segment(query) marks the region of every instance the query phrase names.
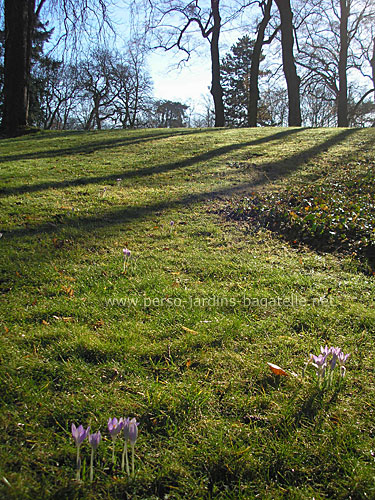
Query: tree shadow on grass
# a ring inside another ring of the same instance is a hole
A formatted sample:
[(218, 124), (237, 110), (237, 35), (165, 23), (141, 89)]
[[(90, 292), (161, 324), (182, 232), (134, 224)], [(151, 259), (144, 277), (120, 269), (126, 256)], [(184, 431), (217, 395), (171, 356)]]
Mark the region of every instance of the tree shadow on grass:
[[(62, 218), (61, 225), (43, 223), (30, 228), (15, 229), (3, 235), (7, 238), (12, 238), (42, 234), (55, 233), (62, 229), (70, 228), (90, 232), (111, 226), (122, 225), (138, 219), (148, 218), (156, 213), (175, 208), (188, 206), (224, 196), (228, 197), (247, 190), (252, 190), (274, 180), (286, 177), (297, 170), (305, 163), (315, 157), (322, 152), (339, 143), (354, 133), (356, 129), (346, 129), (327, 140), (306, 150), (297, 153), (284, 160), (267, 163), (268, 176), (259, 174), (257, 178), (248, 182), (244, 182), (231, 186), (186, 195), (176, 199), (157, 202), (152, 204), (139, 206), (130, 206), (86, 217), (82, 216), (72, 219), (68, 217)], [(162, 171), (188, 166), (251, 145), (260, 141), (257, 140), (223, 147), (183, 161), (162, 166)], [(292, 129), (270, 136), (275, 139), (284, 137), (298, 131), (300, 129)], [(147, 170), (148, 174), (160, 172), (160, 167), (150, 168), (140, 170)]]
[[(168, 172), (180, 168), (184, 168), (201, 162), (208, 161), (212, 159), (243, 148), (282, 139), (290, 135), (303, 131), (304, 129), (290, 129), (264, 137), (246, 142), (227, 145), (180, 161), (142, 168), (123, 171), (123, 170), (109, 175), (90, 177), (77, 178), (72, 180), (52, 181), (31, 185), (24, 185), (17, 187), (0, 189), (0, 195), (6, 196), (43, 191), (49, 189), (60, 189), (68, 187), (84, 186), (91, 184), (100, 184), (108, 182), (115, 181), (119, 178), (122, 180), (134, 178), (140, 178), (145, 176)], [(124, 138), (120, 141), (113, 140), (105, 142), (103, 147), (107, 148), (111, 148), (118, 145), (126, 145), (143, 142), (151, 139), (155, 140), (185, 134), (165, 134), (153, 136), (147, 139), (141, 138), (128, 142)], [(69, 151), (78, 150), (83, 152), (83, 148), (92, 148), (91, 142), (90, 145), (79, 147)], [(58, 150), (61, 151), (67, 151), (69, 150)], [(39, 154), (43, 155), (44, 151)]]
[[(10, 155), (5, 155), (0, 157), (0, 163), (10, 162), (24, 160), (52, 158), (80, 154), (89, 154), (108, 149), (142, 143), (149, 141), (173, 137), (182, 136), (214, 131), (218, 132), (222, 129), (203, 130), (195, 129), (178, 130), (172, 131), (168, 129), (150, 129), (152, 132), (140, 135), (129, 133), (124, 137), (108, 138), (100, 140), (94, 140), (81, 144), (63, 148), (56, 148), (22, 153)], [(52, 138), (58, 138), (67, 137), (75, 134), (70, 132), (69, 134), (63, 134)], [(86, 139), (88, 132), (77, 131), (77, 135), (83, 134)], [(43, 135), (40, 139), (49, 139), (49, 135)], [(92, 138), (96, 139), (96, 133)]]

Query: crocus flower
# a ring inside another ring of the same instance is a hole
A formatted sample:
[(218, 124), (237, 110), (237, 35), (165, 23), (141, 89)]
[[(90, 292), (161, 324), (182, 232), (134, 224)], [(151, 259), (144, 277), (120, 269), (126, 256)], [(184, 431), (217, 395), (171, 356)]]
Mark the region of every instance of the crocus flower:
[(135, 445), (138, 435), (138, 428), (139, 422), (137, 422), (135, 418), (134, 418), (130, 420), (129, 425), (129, 439), (132, 450), (132, 474), (134, 477), (134, 449)]
[(129, 249), (125, 248), (123, 248), (124, 264), (123, 271), (125, 272), (127, 264), (128, 264), (128, 259), (129, 259), (131, 255), (131, 251)]
[(112, 460), (114, 464), (115, 462), (115, 443), (119, 433), (120, 433), (123, 427), (124, 423), (122, 418), (121, 417), (119, 421), (116, 417), (112, 419), (110, 418), (109, 417), (108, 424), (108, 429), (112, 439), (113, 443)]
[(332, 357), (330, 361), (330, 368), (331, 372), (333, 371), (336, 365), (338, 357), (338, 354), (342, 351), (340, 350), (342, 349), (338, 348), (331, 347), (330, 351), (332, 355)]
[(90, 481), (94, 480), (93, 479), (93, 471), (94, 453), (98, 447), (101, 440), (101, 434), (99, 430), (97, 433), (93, 433), (88, 436), (90, 447), (91, 445), (91, 449), (90, 470)]
[(72, 433), (72, 435), (77, 447), (79, 447), (84, 440), (87, 436), (89, 432), (90, 428), (89, 426), (86, 430), (85, 430), (81, 424), (78, 428), (77, 428), (73, 422), (71, 427)]
[(72, 424), (71, 429), (72, 432), (72, 436), (75, 442), (77, 450), (76, 461), (76, 479), (79, 480), (80, 478), (81, 459), (80, 458), (80, 447), (82, 443), (86, 438), (88, 435), (90, 428), (89, 426), (86, 430), (85, 430), (81, 424), (78, 428), (77, 428), (73, 422)]
[(125, 467), (125, 462), (126, 464), (126, 471), (129, 477), (130, 473), (129, 469), (128, 450), (127, 443), (129, 439), (129, 427), (130, 417), (122, 419), (124, 423), (123, 427), (124, 441), (124, 445), (122, 457), (122, 471), (124, 471)]
[(340, 365), (340, 373), (342, 377), (344, 377), (346, 372), (346, 369), (345, 364), (347, 360), (350, 356), (351, 354), (349, 353), (345, 355), (342, 351), (341, 351), (338, 356), (338, 361)]
[(326, 356), (331, 353), (331, 348), (328, 348), (327, 344), (325, 347), (321, 346), (320, 349), (322, 355), (326, 355)]
[(118, 434), (119, 434), (123, 427), (123, 420), (121, 417), (119, 421), (115, 416), (113, 419), (109, 418), (108, 423), (108, 429), (110, 433), (112, 438), (114, 437), (116, 438)]
[(101, 434), (99, 430), (97, 433), (95, 433), (89, 434), (89, 443), (93, 450), (96, 450), (98, 447), (101, 440)]
[(327, 361), (327, 355), (325, 354), (320, 354), (319, 356), (311, 355), (313, 362), (313, 367), (314, 365), (316, 369), (317, 367), (317, 373), (319, 377), (319, 378), (323, 378), (325, 374), (325, 372)]

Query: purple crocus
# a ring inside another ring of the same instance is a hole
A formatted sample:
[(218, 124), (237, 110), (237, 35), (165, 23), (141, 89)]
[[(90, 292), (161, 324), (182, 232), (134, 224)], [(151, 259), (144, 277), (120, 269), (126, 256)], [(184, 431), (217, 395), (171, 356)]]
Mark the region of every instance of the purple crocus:
[(327, 363), (327, 354), (320, 354), (319, 356), (311, 355), (313, 362), (313, 367), (314, 365), (316, 369), (317, 367), (317, 374), (319, 378), (323, 378), (324, 377)]
[(332, 357), (330, 361), (330, 368), (331, 372), (333, 371), (336, 365), (338, 359), (339, 353), (340, 355), (341, 349), (338, 347), (331, 347), (330, 349), (330, 353), (332, 356)]
[(131, 251), (127, 248), (123, 248), (124, 264), (123, 268), (123, 272), (127, 271), (126, 270), (127, 264), (128, 266), (128, 261), (131, 255)]
[(136, 418), (134, 418), (130, 420), (129, 425), (129, 439), (132, 450), (132, 476), (134, 476), (134, 469), (135, 471), (134, 464), (134, 449), (135, 445), (138, 435), (138, 430), (139, 422), (136, 421)]
[(112, 459), (113, 463), (115, 463), (115, 443), (119, 433), (120, 433), (123, 427), (124, 423), (122, 418), (121, 417), (119, 421), (115, 416), (113, 419), (109, 418), (108, 423), (108, 429), (111, 436), (113, 442)]
[(101, 434), (99, 430), (97, 433), (95, 433), (89, 434), (88, 440), (89, 438), (89, 443), (92, 449), (95, 450), (97, 449), (101, 440)]
[(74, 423), (72, 423), (71, 430), (72, 432), (72, 436), (75, 442), (77, 450), (76, 461), (76, 479), (79, 480), (80, 478), (81, 461), (80, 456), (80, 447), (83, 441), (85, 440), (89, 433), (90, 427), (89, 427), (85, 430), (82, 425), (79, 425), (77, 429)]
[(109, 418), (108, 423), (108, 429), (110, 433), (112, 438), (115, 437), (116, 439), (118, 434), (119, 434), (123, 427), (123, 420), (121, 417), (119, 421), (115, 416), (113, 419)]
[(91, 447), (90, 470), (90, 481), (94, 480), (93, 479), (93, 469), (94, 457), (94, 453), (98, 447), (101, 440), (101, 434), (99, 430), (97, 433), (93, 433), (88, 436), (89, 443)]
[(328, 348), (327, 344), (326, 346), (323, 347), (322, 345), (320, 348), (321, 354), (327, 356), (330, 354), (331, 350), (331, 348)]
[(82, 425), (79, 425), (77, 429), (74, 423), (72, 423), (71, 429), (73, 438), (77, 447), (79, 447), (86, 438), (88, 435), (90, 428), (89, 426), (86, 430), (85, 430)]
[(134, 418), (130, 420), (129, 425), (129, 439), (131, 446), (135, 447), (134, 446), (138, 436), (138, 430), (139, 422), (136, 421), (136, 418)]
[(351, 353), (345, 354), (341, 351), (338, 356), (338, 360), (340, 367), (340, 373), (342, 377), (344, 377), (346, 372), (346, 369), (345, 364), (348, 358), (350, 357)]

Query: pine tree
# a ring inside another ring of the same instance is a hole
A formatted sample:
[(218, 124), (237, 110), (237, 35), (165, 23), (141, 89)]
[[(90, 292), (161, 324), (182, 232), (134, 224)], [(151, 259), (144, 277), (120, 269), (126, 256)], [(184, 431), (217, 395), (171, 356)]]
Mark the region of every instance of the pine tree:
[[(223, 59), (221, 65), (222, 84), (224, 93), (223, 96), (226, 120), (226, 124), (231, 126), (242, 127), (248, 126), (248, 120), (250, 101), (250, 86), (251, 60), (254, 42), (248, 36), (244, 36), (238, 40), (236, 44), (232, 46), (231, 50)], [(259, 122), (262, 124), (268, 124), (269, 114), (260, 103), (259, 110)], [(260, 76), (266, 73), (260, 72)]]

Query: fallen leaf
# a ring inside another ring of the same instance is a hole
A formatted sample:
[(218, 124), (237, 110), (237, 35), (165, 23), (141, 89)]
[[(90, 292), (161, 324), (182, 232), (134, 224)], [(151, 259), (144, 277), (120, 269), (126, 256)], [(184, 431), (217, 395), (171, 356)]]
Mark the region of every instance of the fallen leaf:
[(8, 333), (9, 331), (9, 330), (5, 325), (4, 327), (5, 333)]
[(181, 326), (181, 328), (185, 331), (189, 333), (196, 334), (198, 334), (198, 332), (189, 328), (185, 327), (186, 326)]
[(288, 376), (287, 372), (277, 365), (267, 362), (267, 364), (272, 372), (277, 375)]
[(61, 248), (63, 246), (64, 242), (63, 240), (58, 240), (57, 238), (53, 238), (52, 241), (55, 248)]
[(49, 324), (46, 320), (42, 320), (42, 324), (45, 325), (49, 325)]
[(74, 293), (74, 291), (71, 287), (61, 286), (61, 288), (69, 297), (73, 297)]
[(190, 359), (188, 361), (187, 359), (186, 366), (188, 368), (189, 368), (191, 364), (192, 363)]

